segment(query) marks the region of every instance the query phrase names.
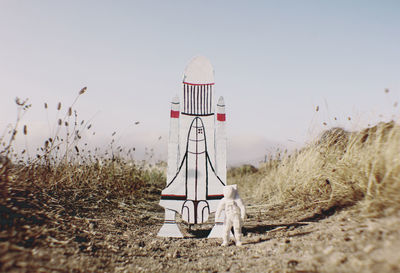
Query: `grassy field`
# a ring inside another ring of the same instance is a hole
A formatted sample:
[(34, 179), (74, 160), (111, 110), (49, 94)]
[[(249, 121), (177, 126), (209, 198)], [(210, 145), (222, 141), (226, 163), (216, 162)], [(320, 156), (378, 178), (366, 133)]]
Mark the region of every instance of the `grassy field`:
[[(162, 223), (163, 209), (158, 204), (160, 193), (165, 184), (165, 162), (154, 165), (129, 160), (132, 151), (110, 145), (109, 151), (88, 150), (79, 136), (92, 125), (79, 120), (73, 108), (76, 101), (63, 112), (61, 104), (56, 105), (61, 117), (56, 120), (54, 134), (48, 137), (35, 156), (27, 156), (24, 150), (17, 152), (13, 146), (17, 133), (29, 136), (28, 127), (20, 124), (23, 116), (30, 107), (26, 101), (16, 100), (19, 114), (16, 125), (1, 137), (2, 150), (0, 160), (0, 272), (180, 272), (184, 271), (243, 272), (399, 272), (400, 268), (400, 179), (400, 127), (395, 122), (381, 123), (357, 132), (348, 132), (340, 128), (333, 128), (326, 131), (314, 142), (290, 154), (277, 154), (274, 159), (262, 164), (258, 168), (248, 165), (232, 168), (228, 172), (228, 184), (237, 184), (248, 208), (248, 218), (243, 228), (245, 242), (243, 247), (220, 247), (217, 239), (205, 240), (203, 235), (210, 230), (211, 224), (190, 228), (181, 221), (180, 226), (187, 238), (182, 240), (159, 238), (155, 236)], [(85, 88), (79, 92), (77, 99), (85, 93)]]

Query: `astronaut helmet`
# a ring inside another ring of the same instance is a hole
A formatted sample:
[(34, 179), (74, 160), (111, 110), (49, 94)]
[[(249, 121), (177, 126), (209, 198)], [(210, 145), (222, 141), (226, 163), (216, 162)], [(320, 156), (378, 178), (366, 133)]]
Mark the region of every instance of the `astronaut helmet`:
[(237, 186), (236, 184), (234, 185), (230, 185), (224, 186), (223, 191), (224, 197), (227, 199), (235, 199), (235, 198), (237, 191)]

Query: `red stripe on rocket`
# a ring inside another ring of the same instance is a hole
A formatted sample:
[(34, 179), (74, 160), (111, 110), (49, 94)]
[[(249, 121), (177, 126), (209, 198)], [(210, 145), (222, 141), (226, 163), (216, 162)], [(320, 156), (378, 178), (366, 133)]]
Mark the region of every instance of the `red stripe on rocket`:
[(170, 117), (173, 118), (179, 118), (179, 111), (170, 110), (172, 111), (171, 112)]

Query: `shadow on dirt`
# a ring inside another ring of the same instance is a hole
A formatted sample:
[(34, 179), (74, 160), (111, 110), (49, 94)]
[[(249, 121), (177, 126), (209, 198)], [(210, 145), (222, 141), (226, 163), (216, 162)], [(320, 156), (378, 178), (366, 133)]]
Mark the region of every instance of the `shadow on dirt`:
[(325, 219), (333, 215), (343, 209), (345, 208), (343, 207), (341, 207), (333, 206), (325, 210), (321, 210), (321, 212), (319, 213), (315, 213), (311, 216), (300, 219), (299, 222), (317, 222), (321, 220)]
[(281, 228), (284, 229), (286, 229), (292, 227), (296, 227), (308, 225), (307, 223), (288, 223), (290, 224), (285, 224), (267, 225), (263, 224), (251, 226), (249, 227), (243, 227), (243, 229), (242, 231), (245, 237), (248, 233), (262, 234), (266, 233), (266, 232)]
[(207, 238), (210, 232), (211, 232), (211, 228), (207, 228), (205, 229), (192, 229), (187, 231), (192, 237), (193, 238)]
[[(312, 223), (320, 221), (333, 215), (337, 212), (342, 209), (334, 206), (328, 209), (319, 211), (321, 212), (313, 213), (312, 215), (301, 218), (295, 222), (285, 223), (273, 224), (269, 224), (259, 223), (251, 225), (251, 224), (243, 227), (243, 231), (244, 237), (251, 233), (256, 234), (264, 234), (267, 232), (273, 231), (286, 230), (292, 228), (296, 228), (302, 226), (306, 226)], [(309, 234), (309, 231), (304, 233), (300, 233), (293, 235), (287, 237), (301, 236)]]

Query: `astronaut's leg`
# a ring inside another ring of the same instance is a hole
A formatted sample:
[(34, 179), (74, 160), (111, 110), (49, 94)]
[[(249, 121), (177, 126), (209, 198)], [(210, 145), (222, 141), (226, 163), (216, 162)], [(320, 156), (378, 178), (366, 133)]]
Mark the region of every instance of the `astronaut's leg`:
[(234, 234), (236, 246), (241, 246), (242, 244), (241, 239), (242, 235), (241, 228), (242, 227), (241, 223), (241, 219), (239, 217), (235, 217), (235, 219), (233, 221), (234, 230)]
[(230, 231), (232, 227), (232, 221), (230, 219), (226, 219), (225, 224), (224, 222), (224, 226), (223, 237), (222, 235), (223, 241), (222, 246), (227, 246), (229, 243)]

